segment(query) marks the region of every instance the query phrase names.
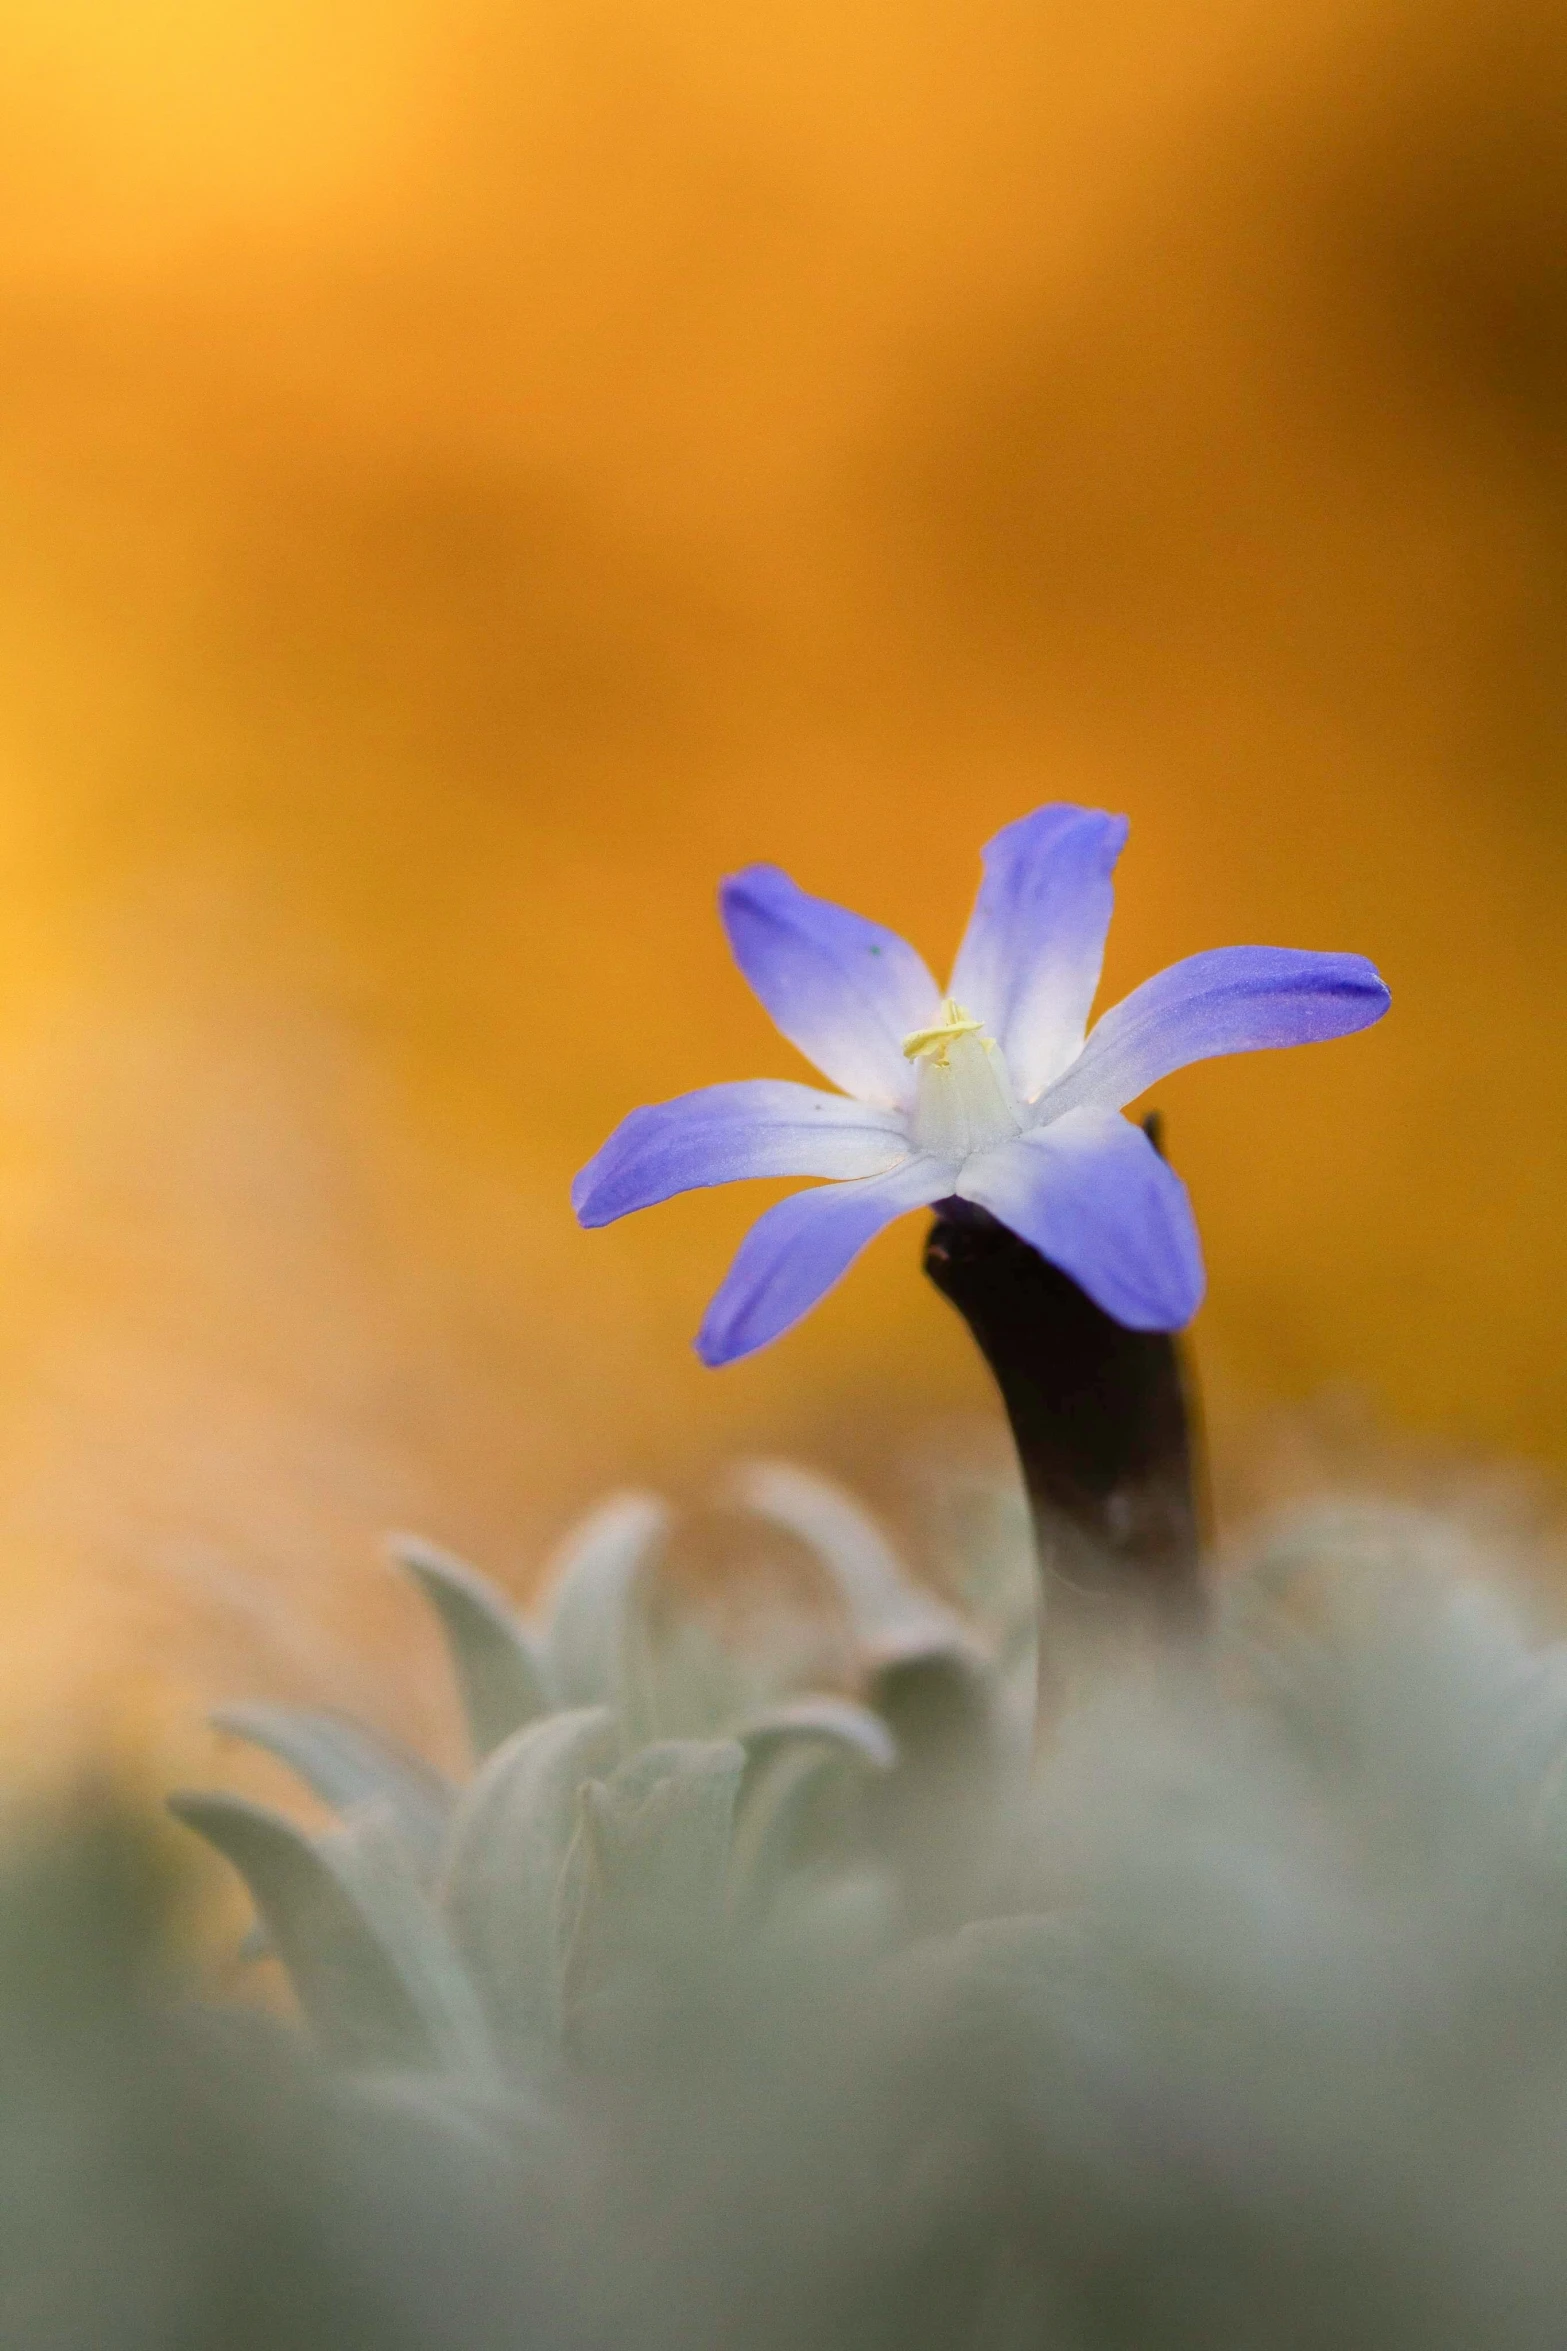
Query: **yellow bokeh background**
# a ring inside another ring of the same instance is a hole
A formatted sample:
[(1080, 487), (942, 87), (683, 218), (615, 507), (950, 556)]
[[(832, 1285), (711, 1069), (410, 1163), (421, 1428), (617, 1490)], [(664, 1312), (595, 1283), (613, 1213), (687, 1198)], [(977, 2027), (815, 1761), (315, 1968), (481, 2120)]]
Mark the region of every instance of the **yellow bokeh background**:
[(1529, 2), (937, 0), (738, 10), (706, 0), (48, 0), (0, 0), (0, 1427), (7, 1723), (41, 1738), (100, 1710), (200, 1589), (258, 1624), (277, 1600), (348, 1648), (375, 1616), (375, 1531), (413, 1521), (517, 1581), (562, 1519), (615, 1479), (682, 1483), (743, 1445), (843, 1459), (856, 1443), (990, 1405), (958, 1324), (917, 1278), (918, 1227), (897, 1226), (807, 1326), (754, 1363), (707, 1375), (688, 1337), (761, 1192), (702, 1195), (593, 1236), (569, 1221), (569, 1174), (633, 1103), (733, 1075), (800, 1073), (729, 965), (712, 906), (717, 876), (759, 857), (951, 954), (990, 831), (1043, 798), (1084, 798), (1133, 817), (1106, 993), (1195, 948), (1247, 939), (1370, 952), (1395, 989), (1390, 1022), (1340, 1046), (1195, 1070), (1160, 1089), (1172, 1151), (1198, 1198), (1213, 1282), (1195, 1344), (1221, 1425), (1351, 1382), (1393, 1429), (1558, 1466), (1567, 1455), (1562, 759), (1567, 728), (1567, 17)]

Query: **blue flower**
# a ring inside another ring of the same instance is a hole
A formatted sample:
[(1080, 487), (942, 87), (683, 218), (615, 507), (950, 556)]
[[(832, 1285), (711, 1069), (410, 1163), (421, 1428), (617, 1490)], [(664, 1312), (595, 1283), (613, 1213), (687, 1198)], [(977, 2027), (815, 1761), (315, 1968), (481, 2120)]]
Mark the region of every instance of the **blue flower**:
[(944, 998), (916, 951), (893, 932), (802, 890), (776, 866), (754, 865), (723, 883), (720, 909), (737, 962), (780, 1029), (841, 1092), (767, 1078), (713, 1086), (630, 1114), (576, 1179), (571, 1198), (581, 1224), (594, 1228), (689, 1189), (753, 1177), (806, 1176), (834, 1179), (773, 1205), (750, 1230), (706, 1315), (695, 1347), (715, 1367), (773, 1341), (815, 1305), (880, 1229), (896, 1217), (953, 1197), (983, 1207), (1072, 1277), (1109, 1315), (1133, 1329), (1176, 1330), (1194, 1314), (1205, 1289), (1201, 1252), (1186, 1189), (1123, 1108), (1170, 1071), (1212, 1056), (1333, 1038), (1369, 1026), (1388, 1009), (1388, 988), (1364, 957), (1247, 946), (1195, 954), (1146, 982), (1087, 1030), (1112, 908), (1112, 873), (1128, 832), (1125, 818), (1055, 803), (1010, 824), (987, 845), (981, 889)]

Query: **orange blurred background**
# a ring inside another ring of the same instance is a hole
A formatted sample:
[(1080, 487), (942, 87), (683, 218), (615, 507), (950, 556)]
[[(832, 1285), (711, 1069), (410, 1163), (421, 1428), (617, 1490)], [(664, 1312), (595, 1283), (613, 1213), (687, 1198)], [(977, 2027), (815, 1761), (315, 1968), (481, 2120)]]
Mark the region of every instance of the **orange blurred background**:
[(61, 1735), (159, 1644), (196, 1588), (260, 1624), (279, 1598), (347, 1648), (379, 1608), (376, 1531), (410, 1521), (518, 1581), (566, 1515), (618, 1478), (680, 1484), (742, 1445), (827, 1459), (990, 1402), (957, 1321), (916, 1276), (918, 1225), (898, 1225), (809, 1324), (752, 1364), (705, 1374), (688, 1337), (761, 1192), (705, 1194), (591, 1236), (569, 1220), (568, 1177), (633, 1103), (732, 1075), (803, 1074), (731, 969), (712, 907), (717, 876), (758, 857), (909, 932), (938, 966), (956, 943), (988, 833), (1043, 798), (1084, 798), (1133, 816), (1107, 994), (1196, 947), (1253, 939), (1372, 953), (1396, 993), (1384, 1028), (1336, 1047), (1199, 1069), (1159, 1089), (1173, 1154), (1195, 1189), (1213, 1278), (1196, 1345), (1220, 1425), (1352, 1381), (1395, 1428), (1559, 1465), (1567, 1459), (1564, 982), (1567, 527), (1567, 15), (1537, 2), (930, 0), (736, 11), (705, 0), (0, 0), (0, 722), (4, 823), (0, 1013), (0, 1496), (10, 1730)]

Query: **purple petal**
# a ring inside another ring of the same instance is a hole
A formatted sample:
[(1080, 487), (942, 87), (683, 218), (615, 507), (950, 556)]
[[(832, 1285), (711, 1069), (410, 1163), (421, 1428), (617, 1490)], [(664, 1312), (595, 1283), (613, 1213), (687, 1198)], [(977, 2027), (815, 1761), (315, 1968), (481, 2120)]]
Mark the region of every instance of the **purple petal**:
[(951, 1168), (922, 1154), (887, 1173), (856, 1181), (829, 1185), (795, 1194), (768, 1210), (749, 1231), (706, 1315), (695, 1346), (703, 1361), (713, 1368), (735, 1360), (774, 1340), (813, 1307), (846, 1270), (857, 1254), (889, 1221), (951, 1192)]
[(908, 1156), (904, 1116), (786, 1081), (758, 1080), (712, 1086), (629, 1114), (574, 1180), (571, 1202), (581, 1224), (594, 1228), (687, 1190), (752, 1177), (791, 1175), (854, 1178), (880, 1173)]
[(956, 1187), (961, 1197), (979, 1203), (1077, 1282), (1104, 1311), (1132, 1329), (1174, 1330), (1188, 1322), (1202, 1300), (1205, 1280), (1200, 1246), (1185, 1186), (1140, 1129), (1116, 1113), (1080, 1109), (970, 1162)]
[(1193, 955), (1150, 979), (1098, 1021), (1080, 1056), (1048, 1095), (1048, 1112), (1085, 1105), (1119, 1109), (1170, 1072), (1202, 1059), (1251, 1050), (1297, 1045), (1344, 1036), (1376, 1022), (1389, 1007), (1389, 991), (1372, 964), (1361, 956), (1237, 946)]
[(864, 1101), (891, 1107), (912, 1102), (915, 1077), (901, 1050), (905, 1036), (935, 1019), (939, 999), (933, 979), (915, 951), (894, 932), (802, 890), (776, 866), (754, 865), (724, 881), (719, 895), (722, 915), (736, 961), (781, 1031), (830, 1079)]
[(954, 970), (951, 992), (967, 1012), (982, 1020), (1001, 1044), (1019, 1097), (1032, 1100), (1080, 1048), (1099, 978), (1113, 901), (1112, 874), (1128, 833), (1127, 819), (1061, 802), (1040, 808), (996, 834), (984, 852), (984, 879)]

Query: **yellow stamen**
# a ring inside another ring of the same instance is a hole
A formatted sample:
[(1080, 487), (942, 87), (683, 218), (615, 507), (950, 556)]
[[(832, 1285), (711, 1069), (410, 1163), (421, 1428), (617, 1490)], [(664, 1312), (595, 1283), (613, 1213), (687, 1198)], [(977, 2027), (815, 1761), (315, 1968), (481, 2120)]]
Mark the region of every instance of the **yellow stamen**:
[(942, 1005), (942, 1020), (937, 1025), (914, 1031), (903, 1040), (902, 1053), (911, 1060), (933, 1055), (938, 1066), (946, 1066), (949, 1047), (955, 1039), (982, 1031), (983, 1023), (969, 1017), (955, 1000), (949, 998)]

